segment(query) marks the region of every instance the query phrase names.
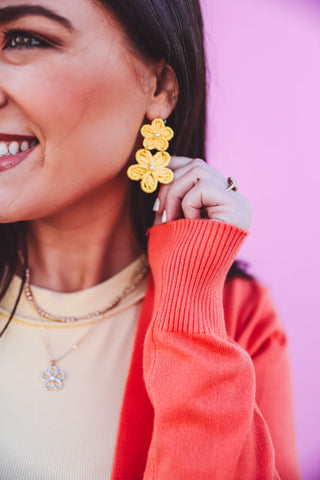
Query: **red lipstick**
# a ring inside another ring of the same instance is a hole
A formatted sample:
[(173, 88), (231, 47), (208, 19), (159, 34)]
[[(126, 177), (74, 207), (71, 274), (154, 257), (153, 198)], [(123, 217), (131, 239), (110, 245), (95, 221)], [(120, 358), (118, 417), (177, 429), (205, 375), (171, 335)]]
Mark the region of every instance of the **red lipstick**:
[(0, 133), (0, 141), (7, 142), (19, 141), (18, 142), (24, 141), (28, 141), (37, 140), (36, 137), (32, 136), (23, 136), (19, 135), (9, 134)]
[(0, 173), (4, 171), (8, 170), (20, 164), (24, 160), (25, 160), (30, 153), (40, 144), (35, 137), (25, 137), (11, 136), (12, 139), (8, 139), (10, 136), (6, 135), (0, 134), (0, 142), (4, 142), (8, 143), (14, 141), (37, 141), (37, 144), (32, 146), (27, 150), (13, 155), (7, 155), (0, 157)]

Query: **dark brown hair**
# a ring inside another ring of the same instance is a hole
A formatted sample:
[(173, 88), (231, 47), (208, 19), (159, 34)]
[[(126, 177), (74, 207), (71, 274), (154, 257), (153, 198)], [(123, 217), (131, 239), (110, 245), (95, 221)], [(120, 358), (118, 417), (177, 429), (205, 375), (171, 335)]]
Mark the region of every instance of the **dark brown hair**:
[[(113, 15), (123, 28), (130, 44), (137, 53), (146, 59), (156, 61), (163, 59), (172, 67), (177, 77), (179, 92), (176, 108), (168, 119), (168, 124), (175, 132), (175, 137), (170, 143), (171, 154), (195, 158), (205, 158), (206, 102), (206, 69), (203, 36), (203, 23), (199, 0), (94, 0), (96, 4), (104, 8)], [(19, 263), (19, 249), (26, 262), (27, 253), (24, 224), (20, 222), (12, 224), (0, 224), (0, 301), (5, 294)], [(137, 182), (132, 182), (131, 191), (131, 215), (139, 242), (143, 250), (146, 250), (146, 231), (153, 224), (154, 216), (152, 209), (157, 193), (146, 195)], [(250, 277), (238, 262), (234, 262), (229, 272), (228, 279), (237, 276)], [(14, 313), (19, 297), (6, 326), (7, 327)]]

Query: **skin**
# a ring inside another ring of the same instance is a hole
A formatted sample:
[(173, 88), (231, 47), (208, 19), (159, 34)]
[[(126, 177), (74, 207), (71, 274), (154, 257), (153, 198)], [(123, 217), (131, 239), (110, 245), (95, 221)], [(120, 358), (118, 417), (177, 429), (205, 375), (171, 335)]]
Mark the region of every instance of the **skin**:
[[(155, 118), (167, 118), (174, 109), (178, 91), (174, 71), (162, 61), (149, 64), (131, 52), (122, 29), (112, 17), (90, 0), (76, 0), (65, 0), (54, 4), (55, 12), (69, 20), (75, 29), (70, 30), (53, 20), (37, 15), (28, 15), (0, 26), (0, 133), (36, 136), (40, 144), (22, 163), (11, 169), (0, 172), (0, 223), (28, 220), (28, 238), (29, 260), (33, 284), (53, 290), (71, 292), (92, 286), (115, 274), (140, 254), (130, 223), (128, 201), (129, 180), (126, 175), (127, 165), (133, 162), (134, 152), (140, 147), (139, 130), (142, 124)], [(160, 203), (155, 223), (160, 223), (165, 209), (168, 222), (181, 217), (200, 218), (200, 211), (205, 210), (208, 218), (226, 222), (247, 230), (251, 220), (251, 207), (248, 201), (237, 192), (225, 192), (226, 179), (200, 159), (174, 157), (170, 165), (175, 173), (174, 183), (161, 187), (159, 195)], [(59, 43), (45, 48), (33, 47), (14, 48), (4, 33), (11, 29), (23, 29), (29, 36)], [(28, 4), (52, 8), (52, 0), (29, 0)], [(23, 0), (3, 0), (0, 7), (20, 5)]]

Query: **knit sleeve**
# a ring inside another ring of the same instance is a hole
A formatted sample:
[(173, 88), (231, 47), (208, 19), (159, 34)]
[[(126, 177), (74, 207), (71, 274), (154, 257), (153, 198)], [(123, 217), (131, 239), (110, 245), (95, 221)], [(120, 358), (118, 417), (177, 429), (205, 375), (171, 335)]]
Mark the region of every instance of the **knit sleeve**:
[(223, 307), (223, 290), (226, 274), (247, 234), (242, 230), (224, 223), (202, 220), (180, 220), (152, 228), (149, 237), (149, 259), (155, 286), (155, 300), (152, 320), (145, 339), (144, 356), (144, 375), (147, 391), (154, 408), (154, 427), (144, 476), (144, 480), (188, 480), (201, 479), (230, 480), (235, 479), (258, 480), (280, 479), (275, 464), (275, 454), (269, 429), (256, 403), (255, 395), (256, 387), (255, 369), (251, 358), (247, 351), (227, 335)]
[(288, 347), (288, 339), (280, 318), (271, 298), (269, 290), (254, 279), (250, 280), (238, 277), (226, 282), (224, 290), (224, 306), (225, 318), (228, 336), (232, 338), (248, 352), (253, 362), (256, 380), (256, 391), (255, 395), (256, 403), (262, 414), (269, 428), (275, 452), (275, 465), (282, 480), (296, 480), (300, 478), (296, 441), (292, 380), (291, 369)]

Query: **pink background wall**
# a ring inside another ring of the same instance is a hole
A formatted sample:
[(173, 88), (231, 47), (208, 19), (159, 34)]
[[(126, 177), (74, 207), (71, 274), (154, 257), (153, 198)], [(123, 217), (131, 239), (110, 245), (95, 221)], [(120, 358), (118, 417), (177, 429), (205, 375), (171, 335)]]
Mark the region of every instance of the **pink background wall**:
[(251, 271), (269, 287), (288, 334), (293, 373), (296, 413), (297, 440), (303, 480), (320, 480), (320, 474), (320, 311), (319, 307), (320, 293), (319, 213), (320, 177), (320, 6), (317, 2), (292, 0), (202, 0), (207, 32), (207, 49), (210, 72), (209, 128), (208, 161), (226, 176), (232, 175), (237, 179), (242, 193), (250, 199), (254, 207), (254, 218), (250, 234), (239, 256), (252, 264)]

